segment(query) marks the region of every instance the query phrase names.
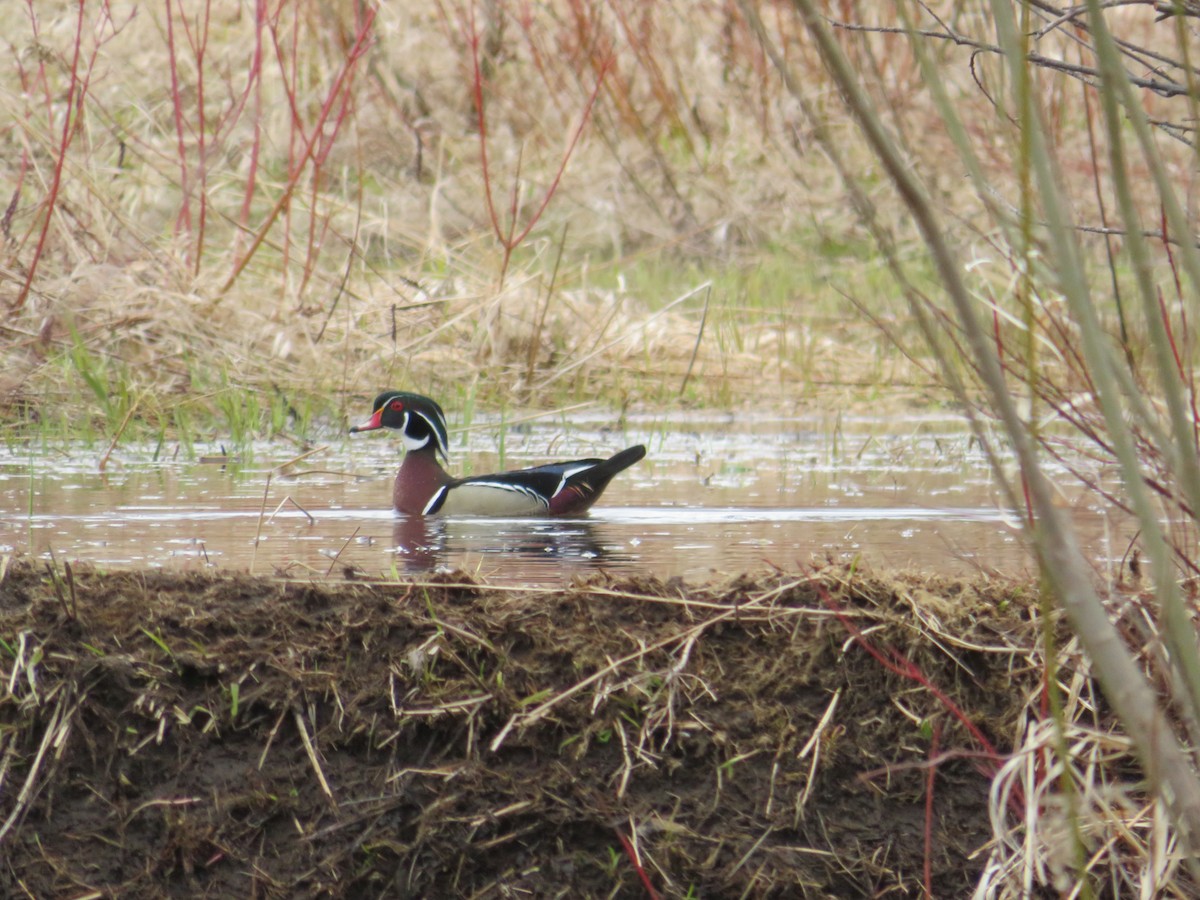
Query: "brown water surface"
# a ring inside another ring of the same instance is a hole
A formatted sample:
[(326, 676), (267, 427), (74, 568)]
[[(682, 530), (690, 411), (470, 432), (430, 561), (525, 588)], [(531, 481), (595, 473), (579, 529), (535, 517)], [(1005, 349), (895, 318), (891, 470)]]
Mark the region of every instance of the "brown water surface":
[[(75, 447), (47, 449), (12, 446), (0, 456), (0, 549), (95, 563), (104, 567), (235, 568), (263, 574), (380, 578), (457, 567), (501, 583), (555, 584), (596, 570), (696, 579), (775, 566), (792, 568), (814, 557), (861, 558), (874, 565), (959, 574), (981, 569), (1017, 573), (1030, 567), (1012, 517), (1000, 507), (982, 455), (958, 420), (924, 416), (900, 420), (754, 417), (743, 414), (629, 418), (622, 432), (604, 428), (607, 417), (572, 416), (570, 420), (515, 426), (489, 421), (452, 437), (452, 472), (481, 473), (577, 456), (606, 454), (638, 441), (647, 444), (648, 458), (616, 479), (588, 517), (568, 520), (490, 519), (406, 519), (390, 511), (391, 478), (400, 457), (399, 442), (377, 434), (348, 439), (333, 434), (327, 449), (292, 467), (278, 468), (296, 453), (289, 445), (256, 445), (240, 464), (186, 461), (178, 448), (126, 448), (98, 472), (99, 451)], [(1091, 557), (1103, 566), (1125, 551), (1104, 518), (1065, 493)]]

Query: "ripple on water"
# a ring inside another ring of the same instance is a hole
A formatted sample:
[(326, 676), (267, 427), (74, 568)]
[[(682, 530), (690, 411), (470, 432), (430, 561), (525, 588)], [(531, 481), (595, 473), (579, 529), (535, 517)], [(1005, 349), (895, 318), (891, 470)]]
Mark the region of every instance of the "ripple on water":
[[(0, 550), (87, 560), (107, 566), (229, 567), (310, 577), (354, 571), (373, 578), (457, 568), (507, 583), (553, 584), (592, 571), (704, 579), (713, 573), (795, 566), (816, 557), (863, 557), (874, 564), (959, 573), (984, 568), (1015, 572), (1028, 566), (1015, 519), (997, 507), (986, 462), (965, 430), (951, 418), (919, 417), (905, 422), (842, 418), (835, 424), (765, 416), (732, 418), (722, 414), (674, 417), (669, 428), (656, 416), (629, 417), (627, 432), (604, 432), (605, 418), (580, 416), (565, 437), (562, 422), (507, 430), (501, 460), (498, 423), (453, 440), (452, 471), (475, 474), (575, 455), (592, 455), (636, 442), (648, 444), (648, 458), (617, 478), (588, 518), (555, 521), (490, 519), (410, 520), (390, 512), (390, 484), (400, 453), (388, 439), (337, 440), (330, 449), (304, 461), (310, 468), (286, 479), (272, 468), (294, 456), (294, 447), (254, 446), (248, 465), (224, 466), (154, 458), (149, 449), (122, 448), (103, 474), (96, 471), (96, 454), (72, 447), (44, 458), (0, 450)], [(1097, 560), (1121, 557), (1121, 529), (1081, 506), (1074, 516)]]

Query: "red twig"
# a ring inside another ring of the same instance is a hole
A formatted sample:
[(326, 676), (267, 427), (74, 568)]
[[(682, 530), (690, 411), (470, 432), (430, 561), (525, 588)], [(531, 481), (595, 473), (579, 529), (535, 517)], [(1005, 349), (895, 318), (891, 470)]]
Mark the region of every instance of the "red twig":
[(175, 37), (173, 4), (167, 0), (166, 7), (166, 19), (170, 80), (181, 184), (181, 206), (176, 218), (175, 231), (177, 236), (182, 232), (191, 233), (192, 227), (190, 181), (186, 147), (182, 97), (179, 84), (178, 65), (178, 55)]
[[(924, 881), (925, 893), (927, 898), (933, 898), (932, 883), (933, 818), (934, 808), (935, 780), (937, 768), (935, 763), (931, 763), (927, 772), (924, 835)], [(933, 731), (929, 755), (931, 760), (936, 760), (940, 753), (941, 723), (938, 719), (933, 724)]]
[(207, 136), (204, 63), (209, 33), (210, 2), (204, 4), (202, 15), (193, 31), (182, 1), (177, 0), (179, 17), (191, 56), (196, 65), (196, 127), (195, 190), (199, 211), (193, 219), (192, 204), (193, 187), (186, 138), (188, 130), (185, 125), (184, 104), (179, 75), (179, 48), (175, 27), (176, 13), (171, 0), (166, 0), (166, 18), (171, 90), (181, 182), (181, 206), (176, 220), (175, 235), (185, 234), (194, 244), (188, 251), (194, 274), (198, 274), (202, 260), (207, 208)]
[[(310, 280), (325, 239), (331, 227), (331, 218), (328, 214), (319, 219), (319, 189), (322, 182), (323, 168), (346, 122), (353, 112), (355, 96), (351, 86), (357, 72), (356, 68), (349, 72), (346, 84), (342, 91), (337, 111), (332, 117), (333, 125), (328, 134), (322, 133), (312, 159), (311, 200), (309, 206), (308, 242), (302, 276), (297, 291), (301, 295)], [(362, 28), (365, 7), (361, 4), (356, 7), (356, 13), (359, 17), (357, 27)]]
[(1161, 289), (1158, 292), (1158, 301), (1160, 314), (1178, 374), (1182, 380), (1186, 377), (1176, 340), (1174, 330), (1171, 324), (1170, 317)]
[(250, 213), (257, 182), (258, 161), (260, 156), (262, 135), (262, 85), (263, 31), (267, 24), (267, 0), (256, 0), (255, 9), (255, 38), (251, 69), (247, 80), (246, 95), (252, 90), (254, 99), (254, 126), (246, 184), (239, 216), (239, 224), (244, 228), (248, 228)]
[[(957, 704), (943, 691), (929, 680), (911, 660), (893, 648), (887, 647), (885, 652), (869, 641), (815, 575), (809, 580), (825, 604), (834, 614), (856, 643), (885, 668), (893, 673), (916, 682), (930, 692), (943, 708), (962, 724), (985, 752), (986, 757), (994, 761), (1003, 758), (991, 742)], [(1024, 804), (1023, 795), (1018, 786), (1012, 793), (1013, 803), (1018, 809)]]
[[(300, 17), (293, 14), (290, 39), (292, 52), (289, 61), (280, 41), (280, 32), (277, 15), (271, 25), (272, 44), (283, 81), (291, 115), (289, 121), (287, 173), (290, 182), (294, 179), (298, 180), (304, 159), (297, 160), (297, 145), (307, 141), (303, 119), (297, 101), (298, 97), (300, 30)], [(286, 197), (283, 212), (284, 223), (282, 229), (281, 254), (283, 271), (287, 271), (291, 260), (292, 210), (290, 194)]]
[[(80, 64), (84, 34), (86, 0), (79, 0), (74, 47), (70, 69), (70, 82), (58, 150), (44, 207), (44, 214), (39, 235), (32, 258), (27, 267), (26, 277), (12, 308), (16, 312), (24, 307), (45, 248), (63, 178), (66, 156), (74, 137), (78, 120), (82, 113), (83, 103), (89, 87), (91, 67), (99, 47), (99, 38), (92, 49), (92, 55), (84, 75), (80, 76)], [(105, 23), (112, 22), (108, 1), (104, 0), (100, 5), (101, 10), (99, 31)], [(30, 3), (30, 16), (35, 16)]]
[(642, 883), (650, 900), (659, 900), (659, 895), (639, 861), (632, 842), (617, 828), (616, 833), (630, 861)]
[(198, 274), (202, 258), (207, 219), (207, 171), (208, 163), (204, 65), (209, 35), (209, 26), (211, 11), (211, 0), (206, 0), (203, 8), (202, 19), (198, 20), (194, 33), (183, 11), (183, 2), (179, 0), (182, 21), (196, 65), (196, 81), (197, 189), (198, 209), (195, 234), (195, 257), (193, 265), (193, 274)]
[(591, 117), (592, 112), (607, 73), (613, 64), (613, 56), (608, 56), (601, 63), (594, 87), (589, 95), (578, 124), (563, 154), (558, 167), (538, 206), (522, 230), (517, 234), (518, 178), (514, 177), (510, 214), (511, 218), (507, 232), (501, 225), (495, 202), (488, 154), (487, 123), (484, 96), (484, 81), (480, 56), (480, 36), (476, 25), (474, 4), (468, 18), (468, 41), (471, 47), (473, 68), (473, 98), (475, 106), (480, 147), (480, 156), (486, 205), (493, 232), (504, 250), (501, 280), (506, 272), (513, 252), (527, 237), (543, 214), (557, 191), (568, 163)]
[[(329, 152), (329, 143), (318, 149), (326, 124), (337, 105), (341, 102), (340, 115), (346, 110), (343, 92), (348, 90), (353, 74), (368, 48), (372, 34), (376, 11), (375, 7), (367, 7), (358, 28), (354, 42), (347, 52), (345, 60), (334, 81), (307, 138), (303, 138), (303, 148), (289, 168), (289, 177), (282, 193), (264, 219), (246, 252), (237, 263), (221, 289), (222, 295), (230, 289), (259, 248), (285, 208), (290, 208), (290, 200), (298, 184), (305, 165), (312, 160), (318, 166)], [(299, 120), (293, 95), (293, 121), (299, 129)], [(281, 52), (276, 41), (277, 53)]]
[(1028, 480), (1023, 472), (1021, 478), (1022, 493), (1026, 508), (1026, 512), (1028, 523), (1032, 526), (1035, 521), (1035, 516), (1032, 498), (1030, 493)]
[[(633, 4), (628, 6), (617, 3), (612, 5), (613, 12), (621, 28), (626, 43), (632, 50), (640, 68), (648, 78), (651, 91), (662, 113), (661, 120), (669, 122), (672, 133), (681, 137), (693, 157), (697, 157), (697, 150), (690, 130), (680, 116), (680, 109), (687, 109), (687, 105), (669, 85), (660, 61), (664, 55), (663, 48), (669, 45), (654, 22), (655, 4)], [(631, 21), (629, 14), (631, 10), (639, 15), (637, 21)]]

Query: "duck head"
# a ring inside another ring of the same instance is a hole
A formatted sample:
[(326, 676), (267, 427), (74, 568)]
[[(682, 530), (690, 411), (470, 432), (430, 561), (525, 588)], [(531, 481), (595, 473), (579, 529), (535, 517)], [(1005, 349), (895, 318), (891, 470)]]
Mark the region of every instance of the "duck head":
[(372, 405), (373, 413), (368, 420), (350, 428), (350, 434), (382, 428), (388, 428), (400, 431), (406, 448), (410, 452), (426, 450), (446, 458), (448, 453), (448, 438), (445, 414), (437, 402), (425, 396), (401, 391), (387, 391), (378, 395)]

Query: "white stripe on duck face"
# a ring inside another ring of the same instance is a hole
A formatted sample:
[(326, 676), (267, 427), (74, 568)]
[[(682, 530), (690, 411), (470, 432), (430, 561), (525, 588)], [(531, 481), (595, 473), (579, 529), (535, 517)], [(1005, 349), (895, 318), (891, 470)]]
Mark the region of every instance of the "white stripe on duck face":
[(546, 512), (549, 506), (548, 500), (532, 489), (520, 485), (480, 480), (457, 485), (449, 489), (442, 487), (425, 508), (427, 515), (431, 509), (440, 515), (469, 515), (502, 516), (534, 515)]
[(432, 418), (418, 409), (411, 412), (424, 420), (432, 433), (437, 449), (444, 458), (448, 458), (448, 431), (446, 422), (443, 416), (434, 411)]
[(429, 442), (429, 437), (419, 438), (415, 438), (409, 435), (407, 429), (411, 413), (405, 411), (404, 416), (400, 430), (402, 439), (406, 450), (411, 451), (418, 450), (426, 446)]
[[(445, 432), (445, 422), (431, 420), (429, 417), (418, 411), (414, 412), (405, 411), (401, 429), (401, 436), (406, 450), (412, 451), (419, 450), (425, 447), (433, 440), (438, 451), (444, 459), (448, 457), (448, 449), (442, 437)], [(420, 438), (415, 438), (409, 434), (407, 428), (412, 415), (419, 417), (429, 428), (431, 434)]]
[[(404, 443), (404, 450), (419, 450), (430, 443), (431, 438), (437, 445), (438, 450), (442, 451), (442, 457), (447, 454), (442, 445), (442, 440), (438, 436), (438, 431), (433, 431), (432, 439), (428, 434), (423, 438), (414, 438), (408, 431), (408, 420), (411, 413), (404, 413), (404, 419), (400, 427), (400, 436)], [(416, 413), (425, 422), (431, 421), (423, 415)]]

